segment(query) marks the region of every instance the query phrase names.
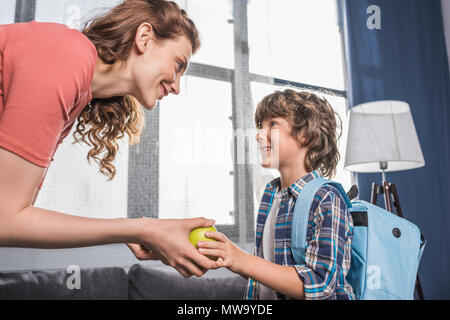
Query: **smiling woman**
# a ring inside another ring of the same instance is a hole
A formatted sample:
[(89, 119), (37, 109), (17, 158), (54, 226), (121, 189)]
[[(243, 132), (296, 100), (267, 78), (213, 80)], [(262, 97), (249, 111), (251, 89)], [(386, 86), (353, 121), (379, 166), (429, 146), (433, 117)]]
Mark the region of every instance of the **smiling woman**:
[[(114, 179), (115, 169), (112, 163), (118, 151), (117, 140), (128, 134), (131, 145), (139, 141), (144, 118), (139, 103), (151, 110), (158, 100), (171, 93), (179, 94), (179, 82), (191, 56), (199, 47), (198, 33), (194, 24), (175, 2), (161, 0), (126, 0), (105, 14), (89, 21), (81, 32), (58, 23), (34, 21), (0, 26), (0, 246), (39, 248), (73, 248), (125, 242), (139, 260), (156, 259), (172, 266), (185, 276), (202, 275), (209, 269), (217, 266), (213, 262), (200, 254), (188, 241), (189, 232), (198, 227), (210, 227), (214, 221), (203, 218), (177, 220), (141, 218), (133, 219), (104, 219), (81, 217), (60, 212), (34, 207), (39, 190), (57, 147), (70, 132), (77, 118), (78, 122), (74, 136), (92, 146), (87, 156), (98, 162), (102, 173)], [(64, 184), (62, 189), (69, 195), (68, 185)]]

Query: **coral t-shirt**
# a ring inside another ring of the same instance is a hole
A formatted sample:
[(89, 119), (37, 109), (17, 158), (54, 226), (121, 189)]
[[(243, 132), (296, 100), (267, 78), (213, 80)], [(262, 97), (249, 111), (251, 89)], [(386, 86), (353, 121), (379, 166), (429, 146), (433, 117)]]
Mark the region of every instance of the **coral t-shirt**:
[(97, 60), (97, 51), (93, 43), (83, 34), (79, 31), (57, 23), (31, 21), (27, 23), (20, 23), (0, 25), (0, 146), (39, 166), (48, 168), (59, 145), (70, 132), (75, 120), (92, 98), (91, 85)]

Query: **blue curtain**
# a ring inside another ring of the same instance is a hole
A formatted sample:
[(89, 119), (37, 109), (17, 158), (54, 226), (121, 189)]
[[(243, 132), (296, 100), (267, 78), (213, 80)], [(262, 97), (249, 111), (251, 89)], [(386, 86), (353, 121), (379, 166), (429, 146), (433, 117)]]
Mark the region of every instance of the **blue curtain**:
[[(425, 299), (450, 299), (450, 118), (450, 92), (449, 67), (445, 44), (440, 0), (340, 0), (340, 7), (345, 43), (349, 106), (352, 107), (365, 102), (388, 99), (407, 101), (410, 106), (426, 163), (424, 167), (412, 170), (387, 173), (387, 180), (396, 184), (404, 217), (418, 225), (428, 242), (422, 257), (419, 273)], [(381, 185), (381, 174), (358, 174), (358, 185), (361, 199), (370, 201), (371, 183), (376, 182)], [(368, 29), (367, 22), (373, 13), (366, 13), (370, 5), (377, 5), (380, 10), (380, 29)], [(379, 195), (379, 205), (383, 205), (383, 199)]]

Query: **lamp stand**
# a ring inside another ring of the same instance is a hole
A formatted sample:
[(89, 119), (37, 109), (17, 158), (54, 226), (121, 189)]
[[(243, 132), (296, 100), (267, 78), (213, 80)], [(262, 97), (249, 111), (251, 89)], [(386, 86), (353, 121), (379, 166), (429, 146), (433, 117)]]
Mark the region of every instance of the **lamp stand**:
[[(380, 186), (374, 182), (372, 184), (371, 203), (375, 205), (377, 204), (377, 198), (378, 194), (384, 194), (385, 207), (387, 211), (391, 212), (398, 215), (399, 217), (403, 218), (403, 214), (401, 208), (397, 190), (394, 183), (387, 182), (385, 176), (385, 171), (387, 168), (387, 163), (380, 162), (380, 167), (382, 170), (383, 181), (383, 185)], [(424, 297), (418, 274), (417, 274), (415, 286), (415, 292), (419, 300), (424, 300)], [(396, 214), (393, 210), (392, 204), (396, 209)]]

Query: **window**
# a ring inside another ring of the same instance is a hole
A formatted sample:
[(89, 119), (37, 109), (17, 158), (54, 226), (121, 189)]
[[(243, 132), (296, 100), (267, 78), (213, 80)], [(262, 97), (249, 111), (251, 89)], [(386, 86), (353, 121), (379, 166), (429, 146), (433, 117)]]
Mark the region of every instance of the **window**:
[(71, 28), (78, 29), (82, 28), (82, 24), (90, 18), (122, 2), (121, 0), (100, 0), (90, 1), (68, 0), (36, 0), (35, 20), (38, 21), (55, 22), (64, 24)]
[(189, 16), (194, 22), (199, 31), (201, 43), (201, 49), (191, 58), (191, 62), (195, 62), (210, 65), (227, 68), (234, 68), (234, 44), (232, 1), (230, 0), (176, 0), (180, 7), (186, 10)]
[(16, 1), (14, 0), (3, 0), (1, 5), (0, 16), (0, 25), (3, 24), (7, 24), (12, 23), (14, 22)]
[(192, 76), (185, 76), (182, 83), (180, 96), (169, 96), (160, 103), (160, 133), (159, 218), (197, 217), (202, 216), (215, 219), (217, 224), (225, 224), (229, 225), (235, 223), (233, 213), (234, 205), (233, 176), (229, 173), (233, 172), (232, 146), (232, 138), (233, 134), (232, 123), (228, 118), (232, 115), (231, 105), (231, 83)]
[(341, 41), (338, 24), (338, 17), (337, 4), (335, 0), (312, 1), (308, 0), (250, 0), (248, 6), (248, 23), (250, 62), (250, 72), (289, 80), (306, 84), (341, 90), (345, 88), (343, 74)]

